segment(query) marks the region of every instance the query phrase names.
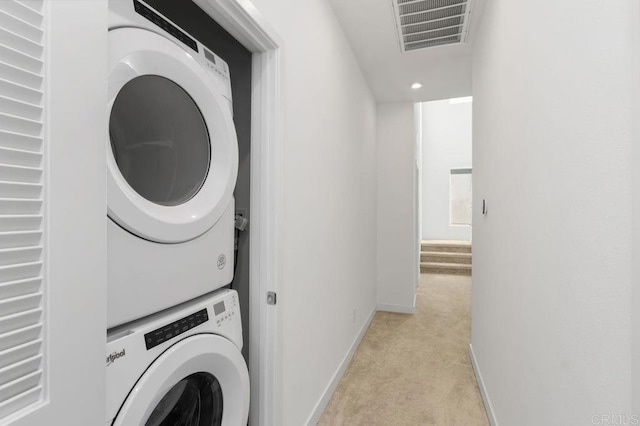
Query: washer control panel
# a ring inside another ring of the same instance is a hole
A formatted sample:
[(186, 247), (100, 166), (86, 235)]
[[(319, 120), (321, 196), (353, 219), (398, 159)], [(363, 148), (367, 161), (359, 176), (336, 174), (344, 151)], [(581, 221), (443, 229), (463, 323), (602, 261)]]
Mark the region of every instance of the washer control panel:
[(230, 321), (236, 318), (237, 306), (237, 299), (234, 294), (233, 296), (219, 302), (213, 305), (213, 310), (215, 317), (214, 319), (217, 327), (222, 327)]
[(208, 321), (209, 319), (207, 309), (203, 309), (192, 314), (150, 332), (144, 335), (146, 348), (149, 350), (195, 327)]

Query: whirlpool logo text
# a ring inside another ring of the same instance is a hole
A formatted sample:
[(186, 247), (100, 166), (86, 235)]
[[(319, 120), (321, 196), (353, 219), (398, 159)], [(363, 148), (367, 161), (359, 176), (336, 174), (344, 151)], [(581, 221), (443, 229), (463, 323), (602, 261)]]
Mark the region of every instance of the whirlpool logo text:
[(108, 367), (118, 359), (123, 357), (126, 355), (125, 350), (126, 349), (122, 349), (122, 351), (118, 352), (117, 351), (112, 353), (112, 354), (107, 355), (106, 360), (106, 366)]

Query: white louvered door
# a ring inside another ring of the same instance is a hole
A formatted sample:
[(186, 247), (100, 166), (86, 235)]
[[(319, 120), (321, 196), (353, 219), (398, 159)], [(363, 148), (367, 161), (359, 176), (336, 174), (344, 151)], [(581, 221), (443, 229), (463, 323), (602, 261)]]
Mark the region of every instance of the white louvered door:
[(43, 1), (29, 1), (1, 0), (0, 5), (0, 420), (43, 399), (44, 333), (43, 232), (45, 207), (43, 198), (45, 181), (43, 173), (44, 155), (43, 132), (44, 102), (44, 30)]
[(105, 388), (104, 369), (106, 318), (106, 96), (107, 0), (0, 0), (0, 426), (82, 426), (103, 425), (105, 421)]

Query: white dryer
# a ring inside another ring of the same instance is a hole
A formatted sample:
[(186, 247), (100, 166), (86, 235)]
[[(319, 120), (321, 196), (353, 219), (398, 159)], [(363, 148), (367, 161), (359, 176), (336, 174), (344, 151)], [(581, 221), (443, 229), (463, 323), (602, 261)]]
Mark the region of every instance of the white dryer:
[(108, 328), (143, 317), (207, 293), (230, 283), (233, 277), (234, 203), (233, 195), (238, 171), (238, 146), (232, 115), (232, 102), (229, 69), (224, 61), (147, 5), (137, 0), (111, 0), (109, 4), (108, 107), (110, 146), (108, 150)]
[(106, 359), (107, 399), (107, 425), (120, 426), (232, 426), (247, 425), (250, 392), (247, 368), (241, 353), (242, 343), (242, 332), (237, 293), (232, 290), (221, 290), (166, 311), (112, 330), (108, 336)]

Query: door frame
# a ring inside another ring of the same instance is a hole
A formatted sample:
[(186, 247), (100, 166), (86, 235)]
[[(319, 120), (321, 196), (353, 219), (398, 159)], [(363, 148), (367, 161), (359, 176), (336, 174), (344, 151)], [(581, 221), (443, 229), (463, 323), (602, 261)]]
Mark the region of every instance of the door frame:
[(413, 179), (414, 207), (413, 211), (414, 213), (414, 246), (417, 250), (414, 258), (415, 262), (414, 268), (415, 276), (414, 278), (415, 282), (414, 307), (418, 288), (420, 283), (421, 271), (422, 226), (422, 142), (423, 137), (422, 114), (422, 102), (415, 102), (414, 107), (415, 143), (414, 154), (414, 175)]
[(250, 246), (250, 334), (249, 367), (251, 387), (250, 422), (251, 426), (273, 426), (281, 424), (280, 371), (278, 352), (280, 339), (277, 307), (267, 304), (267, 292), (278, 292), (281, 260), (280, 242), (282, 194), (281, 175), (282, 154), (281, 141), (280, 74), (280, 55), (281, 39), (250, 0), (193, 0), (199, 6), (252, 53), (251, 183), (250, 198), (252, 216)]
[[(634, 142), (632, 155), (633, 167), (633, 204), (632, 211), (634, 211), (632, 237), (632, 251), (633, 259), (632, 282), (637, 283), (640, 278), (640, 214), (636, 213), (640, 211), (640, 169), (636, 166), (640, 161), (640, 147)], [(633, 136), (635, 141), (640, 135), (640, 123), (638, 119), (640, 115), (640, 4), (634, 2), (634, 12), (631, 16), (635, 49), (633, 53), (633, 74), (634, 119)], [(632, 309), (632, 363), (631, 367), (632, 375), (632, 412), (636, 413), (640, 412), (640, 311)], [(640, 288), (635, 284), (632, 289), (632, 306), (637, 306), (640, 301)]]

